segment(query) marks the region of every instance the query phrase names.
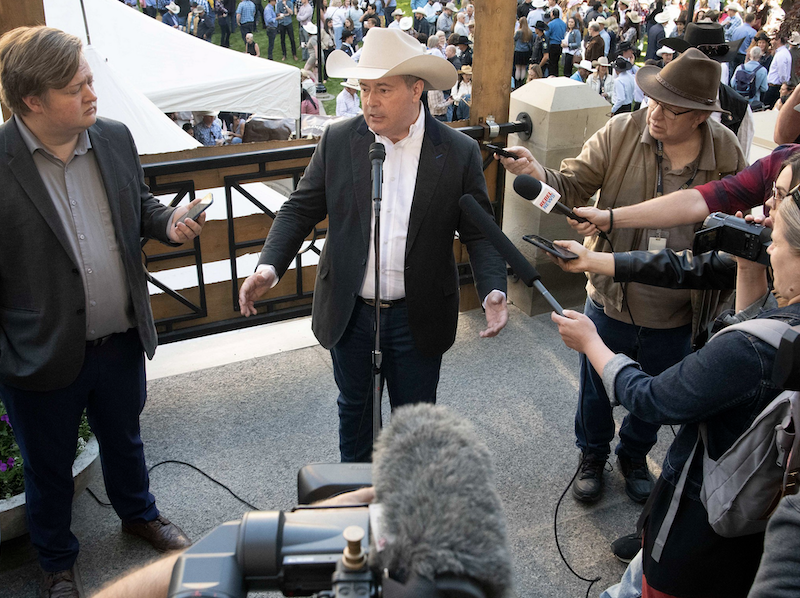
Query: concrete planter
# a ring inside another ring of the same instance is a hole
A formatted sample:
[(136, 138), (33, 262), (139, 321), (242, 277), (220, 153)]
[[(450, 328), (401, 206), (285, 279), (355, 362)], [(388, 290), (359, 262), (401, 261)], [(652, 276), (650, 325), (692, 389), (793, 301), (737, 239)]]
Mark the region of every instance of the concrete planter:
[[(27, 533), (27, 528), (25, 502), (25, 492), (7, 499), (0, 500), (0, 541), (7, 541)], [(86, 487), (92, 475), (99, 464), (99, 446), (96, 438), (92, 436), (81, 453), (75, 460), (73, 464), (73, 474), (75, 490), (74, 496), (78, 496)]]

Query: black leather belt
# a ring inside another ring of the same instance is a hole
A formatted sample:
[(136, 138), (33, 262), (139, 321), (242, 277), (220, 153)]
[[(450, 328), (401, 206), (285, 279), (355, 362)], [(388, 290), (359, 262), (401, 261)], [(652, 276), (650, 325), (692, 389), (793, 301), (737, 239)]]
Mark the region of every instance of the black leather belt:
[(98, 347), (104, 345), (113, 335), (113, 334), (92, 340), (90, 340), (86, 343), (88, 347)]
[[(381, 300), (379, 303), (381, 309), (390, 308), (396, 306), (405, 302), (405, 298), (402, 298), (394, 300)], [(359, 296), (358, 299), (364, 303), (372, 307), (375, 307), (376, 303), (375, 299), (366, 298)]]

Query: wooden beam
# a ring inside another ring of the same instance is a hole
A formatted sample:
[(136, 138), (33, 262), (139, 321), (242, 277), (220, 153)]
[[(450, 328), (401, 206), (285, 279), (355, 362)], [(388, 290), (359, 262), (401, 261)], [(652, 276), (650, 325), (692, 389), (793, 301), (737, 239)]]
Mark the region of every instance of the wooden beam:
[(475, 16), (476, 26), (473, 62), (473, 77), (472, 104), (470, 112), (470, 125), (483, 124), (487, 116), (492, 115), (498, 123), (508, 122), (512, 72), (513, 52), (514, 17), (516, 13), (517, 5), (515, 0), (482, 0), (475, 3)]
[[(21, 26), (27, 26), (44, 25), (45, 23), (43, 0), (0, 0), (0, 36), (5, 33)], [(11, 113), (6, 106), (2, 105), (3, 120), (10, 118)]]

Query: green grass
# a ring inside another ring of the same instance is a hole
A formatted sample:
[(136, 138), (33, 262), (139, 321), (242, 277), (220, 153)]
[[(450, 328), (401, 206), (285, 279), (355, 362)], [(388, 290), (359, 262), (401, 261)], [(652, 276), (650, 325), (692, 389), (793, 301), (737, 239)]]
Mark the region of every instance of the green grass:
[[(329, 78), (325, 84), (328, 93), (332, 95), (333, 99), (323, 102), (327, 115), (335, 115), (336, 105), (335, 98), (341, 90), (341, 84), (342, 80)], [(300, 68), (304, 67), (305, 63), (302, 59), (301, 49), (299, 45), (298, 24), (295, 18), (294, 24), (294, 32), (297, 51), (298, 61), (293, 60), (291, 54), (291, 47), (287, 38), (287, 59), (284, 63)], [(262, 57), (266, 59), (269, 42), (267, 35), (263, 28), (263, 24), (259, 22), (259, 29), (254, 34), (254, 40), (258, 44)], [(230, 49), (244, 53), (245, 46), (238, 29), (230, 36)], [(280, 35), (277, 35), (274, 43), (273, 56), (275, 62), (281, 62), (282, 52), (280, 44)], [(410, 0), (398, 0), (397, 7), (405, 11), (406, 15), (411, 16)], [(219, 45), (221, 37), (219, 25), (216, 22), (215, 31), (212, 37), (212, 43)], [(316, 11), (312, 20), (316, 23)]]

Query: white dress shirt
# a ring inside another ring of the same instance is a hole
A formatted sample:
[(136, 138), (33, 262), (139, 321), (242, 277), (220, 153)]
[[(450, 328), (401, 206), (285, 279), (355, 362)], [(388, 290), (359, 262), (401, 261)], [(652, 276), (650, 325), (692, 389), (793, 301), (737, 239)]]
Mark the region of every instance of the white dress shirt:
[(775, 53), (768, 73), (767, 84), (778, 85), (788, 82), (791, 77), (792, 58), (787, 46), (783, 45), (778, 48)]
[[(414, 194), (425, 127), (425, 114), (421, 104), (418, 119), (412, 124), (406, 137), (396, 143), (376, 133), (375, 141), (384, 145), (386, 153), (383, 169), (383, 179), (380, 224), (381, 299), (392, 300), (405, 297), (404, 271), (406, 243), (412, 203)], [(374, 298), (375, 292), (374, 211), (370, 208), (371, 215), (369, 253), (365, 274), (360, 293), (364, 298)]]
[(357, 93), (352, 95), (345, 87), (337, 96), (336, 101), (336, 116), (352, 117), (361, 114), (360, 101)]

